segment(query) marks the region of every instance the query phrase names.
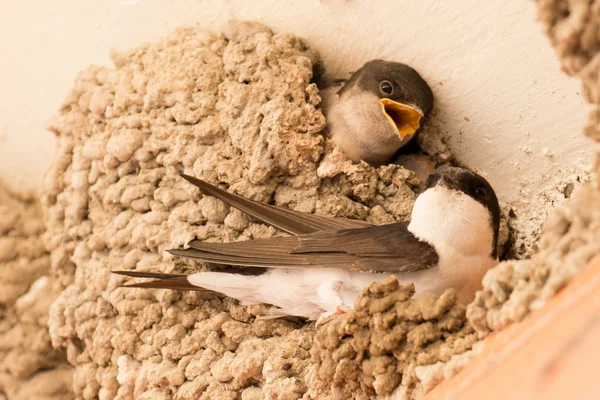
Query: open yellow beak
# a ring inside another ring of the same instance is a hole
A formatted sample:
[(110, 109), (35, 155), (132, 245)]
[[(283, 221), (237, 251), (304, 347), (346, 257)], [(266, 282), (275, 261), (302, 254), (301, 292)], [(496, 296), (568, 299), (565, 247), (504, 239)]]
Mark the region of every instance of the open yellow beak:
[(422, 113), (414, 108), (383, 97), (380, 101), (382, 109), (388, 120), (397, 130), (401, 139), (416, 132), (420, 126), (420, 122), (423, 117)]

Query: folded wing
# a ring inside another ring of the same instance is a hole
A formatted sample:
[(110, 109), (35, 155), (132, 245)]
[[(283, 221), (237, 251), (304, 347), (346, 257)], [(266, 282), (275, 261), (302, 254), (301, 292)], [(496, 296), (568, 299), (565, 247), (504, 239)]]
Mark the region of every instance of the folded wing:
[(228, 192), (197, 178), (182, 173), (182, 177), (199, 188), (203, 193), (217, 198), (229, 205), (239, 209), (244, 212), (267, 224), (293, 235), (298, 235), (310, 233), (322, 230), (349, 229), (366, 227), (374, 225), (364, 221), (318, 215), (300, 212), (265, 204), (250, 200)]
[(302, 268), (306, 269), (327, 268), (336, 268), (370, 272), (411, 272), (432, 267), (437, 264), (438, 256), (432, 246), (419, 240), (407, 230), (406, 222), (388, 225), (335, 231), (321, 231), (300, 236), (280, 237), (242, 242), (222, 243), (208, 243), (200, 241), (193, 241), (189, 243), (190, 248), (170, 250), (173, 255), (211, 263), (243, 267), (280, 268)]
[[(232, 266), (228, 272), (258, 274), (263, 273), (266, 268), (298, 268), (309, 269), (334, 268), (368, 272), (396, 273), (417, 271), (435, 266), (440, 258), (433, 247), (415, 237), (407, 228), (407, 222), (380, 226), (375, 226), (363, 221), (309, 214), (260, 203), (232, 194), (194, 177), (181, 175), (187, 180), (201, 189), (203, 193), (215, 197), (263, 222), (296, 236), (282, 237), (231, 243), (207, 243), (195, 240), (189, 243), (190, 248), (169, 250), (171, 254), (200, 261)], [(119, 274), (137, 277), (158, 278), (153, 281), (127, 285), (133, 287), (183, 289), (203, 291), (208, 296), (215, 296), (214, 292), (191, 285), (183, 275), (128, 271), (112, 271)]]

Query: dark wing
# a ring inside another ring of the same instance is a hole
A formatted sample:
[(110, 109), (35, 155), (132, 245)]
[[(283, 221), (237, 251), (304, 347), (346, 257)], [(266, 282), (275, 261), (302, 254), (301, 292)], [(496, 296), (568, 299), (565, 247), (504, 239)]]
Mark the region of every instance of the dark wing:
[(438, 256), (433, 247), (417, 238), (407, 230), (407, 222), (382, 226), (334, 231), (322, 231), (295, 237), (282, 237), (231, 243), (207, 243), (195, 240), (189, 243), (190, 248), (169, 250), (174, 255), (211, 263), (235, 266), (273, 268), (303, 268), (307, 269), (326, 268), (335, 268), (369, 272), (411, 272), (432, 267), (437, 264)]
[(200, 188), (203, 193), (217, 198), (229, 205), (239, 209), (248, 214), (267, 224), (293, 235), (298, 235), (310, 233), (322, 230), (334, 230), (359, 228), (373, 226), (372, 224), (364, 221), (324, 216), (300, 212), (265, 204), (250, 200), (228, 192), (197, 178), (183, 174), (181, 176), (189, 182)]

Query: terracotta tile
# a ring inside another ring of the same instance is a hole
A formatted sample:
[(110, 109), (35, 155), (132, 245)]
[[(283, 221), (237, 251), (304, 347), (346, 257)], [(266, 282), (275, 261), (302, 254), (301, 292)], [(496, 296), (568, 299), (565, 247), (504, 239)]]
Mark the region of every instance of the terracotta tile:
[(600, 399), (600, 378), (597, 367), (600, 356), (600, 256), (597, 256), (584, 271), (563, 290), (547, 303), (543, 309), (535, 311), (526, 319), (488, 337), (482, 353), (475, 357), (466, 368), (454, 377), (443, 382), (426, 396), (424, 400), (471, 400), (492, 400), (496, 399), (527, 400), (559, 399), (563, 400)]

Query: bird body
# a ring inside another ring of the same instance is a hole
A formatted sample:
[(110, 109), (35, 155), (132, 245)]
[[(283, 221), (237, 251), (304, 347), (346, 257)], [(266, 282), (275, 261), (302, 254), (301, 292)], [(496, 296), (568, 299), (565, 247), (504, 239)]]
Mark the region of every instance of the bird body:
[[(497, 262), (496, 250), (499, 216), (498, 202), (491, 186), (480, 176), (460, 168), (449, 168), (445, 172), (435, 173), (428, 179), (427, 190), (416, 199), (410, 224), (403, 222), (381, 226), (373, 226), (365, 222), (302, 213), (262, 204), (234, 195), (198, 179), (184, 175), (185, 179), (196, 185), (206, 194), (210, 194), (269, 224), (295, 235), (232, 243), (208, 243), (195, 240), (189, 243), (189, 248), (170, 250), (171, 254), (210, 263), (229, 265), (233, 270), (214, 272), (201, 272), (185, 276), (132, 271), (114, 271), (123, 275), (159, 278), (154, 281), (132, 284), (133, 287), (188, 289), (221, 294), (237, 299), (244, 305), (266, 303), (274, 306), (265, 317), (300, 316), (323, 323), (333, 315), (350, 310), (360, 291), (370, 283), (394, 274), (401, 283), (414, 282), (417, 296), (427, 292), (440, 293), (449, 288), (456, 288), (459, 301), (467, 302), (471, 300), (485, 272)], [(252, 267), (246, 271), (236, 267)]]

